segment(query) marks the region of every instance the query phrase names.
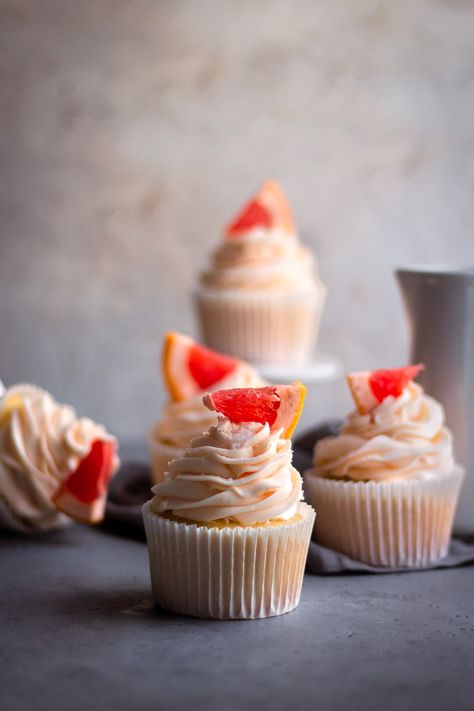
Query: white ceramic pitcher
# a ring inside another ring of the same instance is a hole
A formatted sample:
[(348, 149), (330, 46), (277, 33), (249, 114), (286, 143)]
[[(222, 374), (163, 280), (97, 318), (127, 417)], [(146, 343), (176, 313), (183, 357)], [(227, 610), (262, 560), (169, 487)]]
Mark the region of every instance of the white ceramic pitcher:
[(466, 475), (455, 523), (455, 531), (462, 533), (474, 533), (474, 267), (463, 268), (434, 266), (401, 268), (396, 271), (407, 313), (411, 338), (411, 363), (422, 362), (427, 367), (419, 379), (427, 393), (439, 400), (445, 408), (447, 424), (453, 432), (456, 459), (466, 467)]

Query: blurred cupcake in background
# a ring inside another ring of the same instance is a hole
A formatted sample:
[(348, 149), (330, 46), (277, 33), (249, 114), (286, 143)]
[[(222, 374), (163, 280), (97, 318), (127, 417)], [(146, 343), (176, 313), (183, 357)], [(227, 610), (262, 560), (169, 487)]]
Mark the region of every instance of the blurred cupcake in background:
[(267, 181), (225, 230), (223, 242), (214, 253), (210, 268), (201, 275), (200, 284), (195, 297), (204, 340), (210, 347), (257, 364), (303, 364), (310, 359), (315, 344), (326, 293), (326, 289), (317, 275), (313, 256), (309, 249), (300, 244), (290, 208), (281, 187), (275, 181)]
[(302, 501), (301, 477), (292, 465), (291, 434), (298, 420), (304, 402), (305, 388), (300, 382), (291, 385), (223, 390), (205, 395), (204, 401), (212, 414), (218, 413), (215, 425), (192, 441), (181, 456), (170, 462), (164, 480), (153, 488), (153, 498), (142, 507), (147, 539), (153, 595), (156, 603), (175, 612), (207, 618), (234, 619), (251, 619), (283, 614), (293, 609), (299, 602), (307, 553), (315, 515), (313, 509)]
[(189, 337), (175, 332), (168, 332), (164, 339), (162, 354), (162, 371), (169, 398), (161, 417), (152, 428), (149, 439), (152, 475), (153, 480), (156, 484), (162, 480), (169, 461), (181, 455), (192, 439), (209, 429), (217, 420), (216, 415), (203, 405), (202, 398), (204, 393), (221, 388), (248, 387), (256, 387), (266, 384), (258, 374), (256, 370), (240, 360), (218, 353), (202, 346)]
[(412, 381), (423, 366), (410, 366), (405, 368), (350, 374), (347, 379), (358, 410), (347, 417), (337, 436), (325, 438), (317, 443), (314, 453), (314, 467), (304, 474), (306, 496), (318, 513), (316, 535), (318, 542), (358, 560), (377, 566), (397, 566), (420, 567), (436, 563), (447, 554), (454, 517), (464, 472), (454, 461), (451, 432), (444, 425), (444, 411), (439, 403), (425, 394), (421, 386)]
[(60, 404), (45, 390), (30, 384), (17, 384), (0, 393), (0, 526), (23, 533), (38, 533), (67, 526), (73, 519), (89, 523), (97, 523), (103, 519), (109, 482), (118, 467), (117, 440), (100, 425), (85, 417), (78, 418), (72, 407)]

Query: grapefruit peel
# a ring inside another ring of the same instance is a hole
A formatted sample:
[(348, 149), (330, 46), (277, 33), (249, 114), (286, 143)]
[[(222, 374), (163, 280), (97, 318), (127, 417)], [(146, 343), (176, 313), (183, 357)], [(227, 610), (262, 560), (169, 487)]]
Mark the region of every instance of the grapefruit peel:
[(260, 388), (239, 388), (207, 393), (203, 398), (203, 402), (211, 411), (215, 411), (223, 415), (236, 424), (248, 422), (268, 423), (272, 432), (283, 428), (283, 438), (290, 438), (300, 418), (306, 394), (306, 388), (299, 380), (289, 385), (273, 385)]
[(384, 369), (373, 371), (357, 372), (349, 374), (346, 378), (355, 404), (360, 415), (364, 415), (368, 414), (386, 398), (390, 396), (396, 397), (400, 396), (405, 388), (424, 368), (424, 364), (418, 364), (394, 369)]

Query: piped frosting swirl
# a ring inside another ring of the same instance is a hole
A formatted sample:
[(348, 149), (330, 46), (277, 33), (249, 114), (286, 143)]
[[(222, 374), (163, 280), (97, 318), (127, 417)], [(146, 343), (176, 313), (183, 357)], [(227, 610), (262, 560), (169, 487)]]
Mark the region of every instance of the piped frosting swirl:
[(382, 481), (402, 479), (430, 479), (444, 476), (452, 471), (454, 464), (451, 432), (444, 426), (444, 410), (436, 400), (424, 394), (423, 389), (415, 382), (407, 386), (398, 398), (388, 397), (368, 415), (361, 415), (355, 411), (350, 414), (342, 426), (338, 436), (326, 438), (317, 443), (314, 454), (314, 466), (316, 474), (322, 477), (358, 481)]
[(223, 290), (244, 290), (248, 291), (271, 290), (286, 290), (295, 291), (314, 290), (316, 285), (322, 286), (315, 274), (315, 264), (313, 256), (309, 249), (301, 245), (296, 235), (290, 235), (274, 230), (267, 231), (252, 229), (238, 237), (226, 237), (223, 244), (215, 251), (210, 269), (203, 273), (201, 280), (203, 286)]
[(226, 520), (244, 525), (252, 525), (275, 519), (287, 519), (293, 516), (301, 496), (301, 478), (291, 464), (292, 454), (290, 441), (281, 437), (281, 430), (272, 434), (268, 424), (248, 423), (237, 425), (219, 415), (218, 424), (203, 435), (194, 439), (184, 455), (171, 461), (164, 481), (153, 488), (152, 508), (158, 513), (170, 512), (174, 515), (192, 521), (205, 522)]
[(9, 388), (0, 400), (0, 505), (7, 507), (9, 520), (16, 520), (20, 529), (27, 530), (46, 530), (66, 525), (71, 519), (58, 511), (51, 500), (61, 484), (77, 467), (79, 463), (89, 452), (94, 440), (113, 440), (104, 427), (85, 417), (78, 419), (73, 408), (67, 405), (61, 405), (47, 392), (35, 386), (24, 384)]

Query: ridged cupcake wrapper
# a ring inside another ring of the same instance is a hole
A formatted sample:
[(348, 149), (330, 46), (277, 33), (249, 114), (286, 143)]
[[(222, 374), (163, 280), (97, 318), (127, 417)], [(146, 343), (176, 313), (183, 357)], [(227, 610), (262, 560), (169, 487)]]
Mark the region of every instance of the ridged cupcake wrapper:
[(206, 618), (229, 619), (256, 619), (283, 614), (295, 608), (299, 602), (308, 548), (315, 515), (311, 507), (303, 503), (299, 505), (300, 520), (292, 523), (263, 527), (230, 527), (222, 528), (201, 526), (169, 520), (152, 512), (149, 501), (142, 507), (148, 546), (153, 595), (156, 603), (164, 608), (183, 614)]
[(200, 319), (204, 340), (212, 348), (257, 364), (280, 363), (284, 364), (305, 362), (310, 358), (315, 344), (325, 297), (325, 287), (321, 284), (313, 291), (288, 294), (256, 293), (248, 294), (202, 291), (197, 292), (195, 296), (197, 309)]
[(457, 467), (451, 475), (439, 479), (422, 481), (360, 482), (334, 481), (316, 476), (312, 470), (304, 474), (305, 494), (317, 511), (316, 540), (323, 545), (345, 554), (352, 558), (375, 566), (396, 567), (422, 567), (437, 562), (447, 554), (455, 511), (464, 474), (462, 467)]
[(152, 480), (156, 485), (164, 480), (164, 474), (167, 469), (170, 460), (181, 455), (183, 451), (179, 448), (162, 444), (154, 438), (150, 436), (149, 441), (149, 448)]

